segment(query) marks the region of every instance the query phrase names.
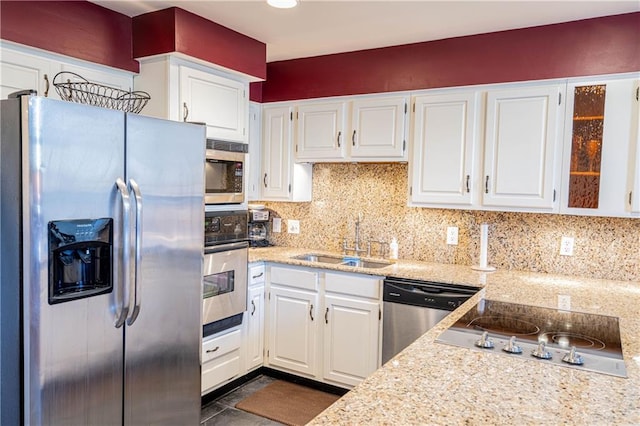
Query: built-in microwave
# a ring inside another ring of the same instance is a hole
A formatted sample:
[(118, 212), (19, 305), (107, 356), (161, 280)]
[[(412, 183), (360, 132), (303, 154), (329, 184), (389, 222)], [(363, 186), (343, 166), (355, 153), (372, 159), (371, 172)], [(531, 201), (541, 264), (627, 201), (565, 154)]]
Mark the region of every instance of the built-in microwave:
[(244, 202), (245, 198), (244, 190), (245, 186), (245, 163), (246, 155), (248, 151), (247, 144), (235, 142), (231, 142), (208, 139), (206, 143), (205, 182), (205, 204), (234, 204)]

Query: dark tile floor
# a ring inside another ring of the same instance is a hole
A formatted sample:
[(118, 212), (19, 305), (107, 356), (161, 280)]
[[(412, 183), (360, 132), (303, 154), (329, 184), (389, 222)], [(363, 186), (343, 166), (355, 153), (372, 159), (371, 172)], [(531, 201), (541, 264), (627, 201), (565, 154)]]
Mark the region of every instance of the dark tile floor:
[(235, 408), (235, 404), (251, 394), (261, 389), (276, 379), (267, 376), (261, 375), (233, 390), (217, 399), (210, 402), (203, 406), (201, 410), (201, 425), (207, 426), (220, 425), (253, 426), (275, 426), (283, 424)]

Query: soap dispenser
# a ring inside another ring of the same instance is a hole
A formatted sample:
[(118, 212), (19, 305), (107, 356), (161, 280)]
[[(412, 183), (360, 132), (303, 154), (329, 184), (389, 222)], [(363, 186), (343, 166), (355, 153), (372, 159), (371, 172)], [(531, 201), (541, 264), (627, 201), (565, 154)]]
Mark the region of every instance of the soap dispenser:
[(398, 258), (398, 245), (397, 238), (393, 237), (390, 244), (389, 245), (390, 252), (389, 254), (389, 258), (393, 260), (397, 260)]

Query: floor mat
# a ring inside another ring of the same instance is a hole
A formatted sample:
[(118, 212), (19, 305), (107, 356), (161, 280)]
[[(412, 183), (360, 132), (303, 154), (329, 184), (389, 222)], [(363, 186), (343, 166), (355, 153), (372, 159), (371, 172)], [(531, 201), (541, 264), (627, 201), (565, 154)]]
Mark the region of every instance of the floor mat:
[(277, 380), (237, 403), (236, 408), (292, 426), (301, 426), (306, 424), (340, 397), (335, 395), (288, 382)]

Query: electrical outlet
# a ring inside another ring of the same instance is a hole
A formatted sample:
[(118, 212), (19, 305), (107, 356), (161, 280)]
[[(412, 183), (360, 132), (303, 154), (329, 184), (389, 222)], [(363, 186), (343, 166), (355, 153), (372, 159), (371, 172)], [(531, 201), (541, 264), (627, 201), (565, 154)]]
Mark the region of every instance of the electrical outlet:
[(558, 295), (558, 309), (561, 310), (566, 311), (570, 311), (571, 309), (571, 297), (568, 295)]
[(457, 245), (458, 243), (458, 227), (448, 227), (447, 230), (447, 234), (446, 241), (448, 245)]
[(573, 255), (574, 245), (574, 238), (572, 237), (562, 237), (561, 240), (560, 251), (560, 255), (568, 256), (572, 256)]
[(274, 217), (272, 223), (272, 232), (277, 233), (281, 233), (281, 218), (278, 218)]
[(299, 234), (300, 232), (300, 225), (299, 220), (288, 219), (287, 221), (288, 231), (289, 234)]

